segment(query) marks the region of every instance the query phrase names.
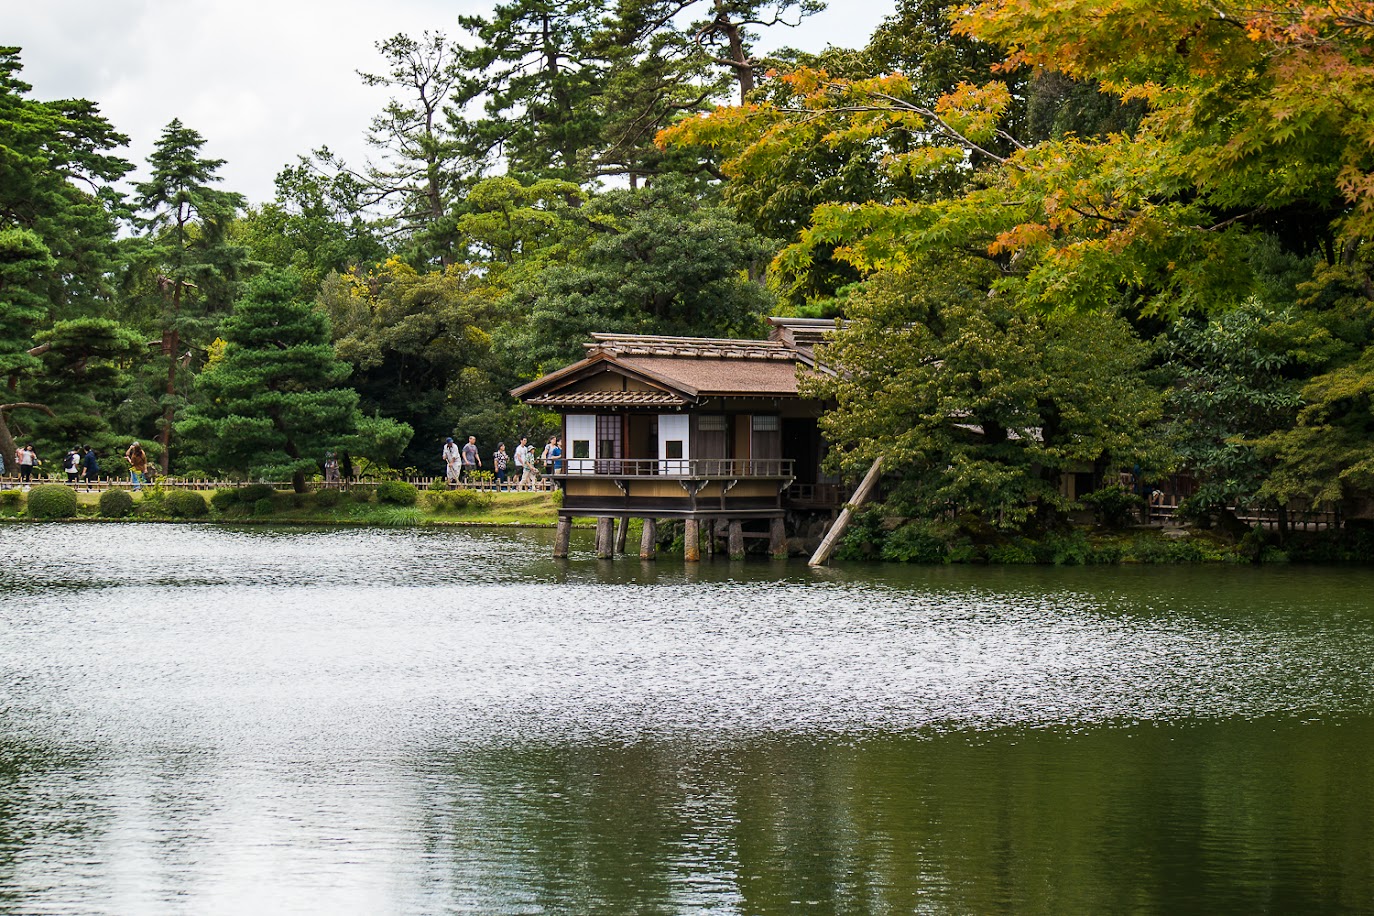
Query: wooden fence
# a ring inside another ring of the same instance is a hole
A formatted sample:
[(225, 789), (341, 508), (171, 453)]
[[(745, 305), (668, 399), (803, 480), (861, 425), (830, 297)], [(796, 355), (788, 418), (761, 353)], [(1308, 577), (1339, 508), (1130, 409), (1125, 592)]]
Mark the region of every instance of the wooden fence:
[[(211, 490), (225, 488), (240, 488), (252, 485), (267, 484), (281, 490), (291, 490), (291, 481), (245, 481), (164, 477), (144, 482), (145, 487), (159, 485), (165, 489)], [(524, 489), (515, 481), (509, 479), (503, 484), (490, 480), (475, 480), (459, 482), (448, 482), (448, 488), (492, 492), (509, 492)], [(80, 480), (73, 484), (78, 491), (98, 492), (114, 488), (131, 488), (131, 482), (126, 478), (110, 478), (102, 477), (93, 482)], [(320, 481), (311, 481), (310, 486), (315, 489), (374, 489), (385, 481), (370, 479), (341, 481), (330, 485)], [(425, 490), (435, 481), (445, 482), (443, 477), (411, 477), (402, 479), (420, 489)], [(551, 479), (540, 477), (534, 483), (532, 489), (539, 492), (552, 491), (558, 488)], [(0, 477), (0, 489), (15, 489), (25, 485), (17, 476)], [(66, 477), (33, 478), (32, 485), (58, 483), (67, 484)]]

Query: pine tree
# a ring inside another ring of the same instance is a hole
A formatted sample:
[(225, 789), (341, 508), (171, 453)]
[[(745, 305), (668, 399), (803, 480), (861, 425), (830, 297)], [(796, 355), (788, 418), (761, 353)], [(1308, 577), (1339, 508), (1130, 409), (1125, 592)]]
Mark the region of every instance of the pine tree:
[(297, 492), (304, 492), (306, 475), (317, 467), (317, 458), (328, 448), (344, 444), (362, 425), (357, 392), (341, 385), (352, 370), (334, 353), (327, 316), (302, 297), (300, 279), (292, 272), (270, 272), (253, 280), (222, 327), (223, 348), (199, 376), (200, 405), (189, 408), (177, 430), (216, 467), (263, 476), (290, 475)]
[(200, 152), (205, 140), (199, 133), (174, 119), (164, 130), (149, 160), (152, 171), (151, 180), (137, 185), (137, 209), (147, 215), (140, 222), (147, 233), (136, 259), (140, 266), (155, 273), (155, 286), (162, 291), (162, 330), (161, 353), (167, 363), (160, 429), (162, 471), (166, 473), (170, 466), (170, 443), (175, 416), (184, 399), (178, 383), (179, 372), (190, 363), (188, 345), (208, 342), (208, 316), (231, 303), (240, 277), (248, 262), (245, 249), (228, 241), (226, 230), (246, 201), (241, 195), (211, 187), (224, 160), (202, 158)]

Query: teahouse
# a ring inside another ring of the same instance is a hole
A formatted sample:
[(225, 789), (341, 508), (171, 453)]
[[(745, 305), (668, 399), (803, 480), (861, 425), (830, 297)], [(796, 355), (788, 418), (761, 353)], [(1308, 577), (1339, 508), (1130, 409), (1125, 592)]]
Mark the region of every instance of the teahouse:
[[(768, 537), (773, 555), (786, 555), (785, 518), (789, 508), (840, 499), (835, 482), (820, 473), (825, 446), (816, 424), (824, 405), (798, 393), (798, 371), (819, 371), (812, 348), (833, 322), (801, 319), (770, 319), (773, 333), (768, 341), (605, 334), (593, 335), (584, 359), (516, 389), (511, 394), (529, 404), (561, 413), (566, 466), (558, 478), (564, 491), (555, 555), (566, 556), (572, 517), (598, 517), (597, 555), (623, 551), (628, 518), (645, 519), (641, 557), (653, 557), (656, 518), (684, 519), (687, 558), (695, 561), (701, 523), (726, 528), (731, 555), (743, 555), (746, 536)], [(620, 520), (619, 537), (614, 536), (614, 521)]]

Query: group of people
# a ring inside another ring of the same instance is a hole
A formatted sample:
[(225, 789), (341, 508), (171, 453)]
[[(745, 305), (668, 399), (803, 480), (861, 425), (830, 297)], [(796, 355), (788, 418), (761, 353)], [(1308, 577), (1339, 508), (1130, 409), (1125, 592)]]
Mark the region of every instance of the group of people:
[[(93, 484), (97, 482), (100, 474), (99, 457), (96, 448), (84, 446), (73, 446), (64, 457), (62, 465), (68, 484), (74, 485), (81, 481)], [(32, 444), (27, 444), (16, 449), (13, 461), (22, 485), (30, 484), (37, 468), (41, 467), (42, 462)], [(124, 456), (130, 467), (130, 479), (133, 489), (140, 490), (147, 477), (148, 458), (145, 450), (135, 440), (126, 451)], [(3, 456), (0, 456), (0, 477), (6, 472)]]
[[(507, 453), (505, 442), (500, 442), (491, 457), (491, 469), (498, 487), (504, 489), (512, 481), (515, 490), (536, 489), (543, 473), (560, 474), (563, 468), (563, 452), (559, 436), (551, 436), (542, 451), (536, 455), (535, 447), (529, 445), (527, 437), (521, 437), (513, 455)], [(451, 436), (446, 439), (442, 452), (446, 467), (446, 477), (452, 484), (472, 479), (472, 473), (485, 469), (475, 436), (469, 436), (466, 444), (459, 447)], [(512, 463), (514, 467), (514, 476), (510, 475)]]

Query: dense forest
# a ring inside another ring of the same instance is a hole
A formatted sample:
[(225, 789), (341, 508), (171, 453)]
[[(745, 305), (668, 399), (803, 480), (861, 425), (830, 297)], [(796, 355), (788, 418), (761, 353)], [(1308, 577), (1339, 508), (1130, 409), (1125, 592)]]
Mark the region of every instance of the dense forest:
[(1249, 5), (1081, 0), (903, 0), (863, 48), (756, 55), (752, 49), (818, 9), (818, 0), (514, 1), (443, 31), (383, 40), (363, 79), (392, 95), (367, 128), (373, 159), (347, 163), (326, 149), (304, 151), (277, 176), (275, 200), (255, 206), (224, 188), (192, 125), (167, 124), (139, 182), (127, 184), (126, 140), (89, 100), (34, 100), (16, 48), (0, 48), (0, 373), (0, 455), (29, 440), (50, 457), (80, 443), (113, 460), (131, 436), (145, 441), (165, 472), (289, 477), (315, 474), (328, 447), (384, 467), (434, 469), (444, 436), (475, 434), (483, 444), (546, 432), (554, 419), (511, 401), (509, 388), (577, 357), (590, 331), (757, 337), (769, 313), (842, 319), (812, 390), (838, 404), (824, 420), (835, 470), (852, 474), (882, 455), (893, 483), (889, 500), (913, 516), (960, 510), (989, 526), (1015, 530), (1067, 511), (1059, 477), (1084, 467), (1152, 479), (1185, 469), (1199, 484), (1186, 509), (1201, 520), (1244, 506), (1357, 506), (1374, 491), (1374, 273), (1366, 240), (1374, 224), (1374, 3)]

